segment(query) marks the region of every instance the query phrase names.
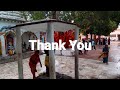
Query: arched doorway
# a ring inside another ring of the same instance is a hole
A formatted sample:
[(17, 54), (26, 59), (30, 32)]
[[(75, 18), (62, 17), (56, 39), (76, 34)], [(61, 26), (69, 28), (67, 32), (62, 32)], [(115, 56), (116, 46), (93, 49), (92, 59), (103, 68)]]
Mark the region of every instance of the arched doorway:
[(118, 36), (118, 41), (120, 41), (120, 33)]
[(6, 50), (6, 54), (8, 54), (10, 49), (11, 51), (12, 49), (12, 54), (15, 54), (15, 34), (12, 32), (8, 32), (7, 34), (6, 32), (5, 38), (5, 42)]
[[(30, 45), (29, 40), (37, 40), (37, 37), (34, 33), (30, 32), (24, 32), (22, 35), (22, 51), (25, 52), (32, 50), (31, 49), (31, 43)], [(34, 45), (37, 47), (37, 44)]]
[(46, 32), (40, 32), (40, 39), (42, 43), (43, 41), (43, 44), (46, 40)]

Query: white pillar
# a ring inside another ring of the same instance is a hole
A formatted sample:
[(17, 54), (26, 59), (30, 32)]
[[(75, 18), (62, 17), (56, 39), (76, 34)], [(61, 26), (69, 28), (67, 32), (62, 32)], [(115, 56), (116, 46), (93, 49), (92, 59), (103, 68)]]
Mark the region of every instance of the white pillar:
[[(78, 53), (77, 45), (76, 43), (75, 50), (75, 79), (79, 79), (79, 66)], [(76, 28), (75, 31), (75, 40), (78, 40), (79, 38), (79, 28)]]
[(5, 39), (3, 35), (1, 37), (1, 42), (2, 54), (3, 57), (6, 56), (6, 52), (5, 45)]
[[(50, 79), (56, 79), (55, 65), (54, 51), (55, 50), (49, 50), (49, 67)], [(51, 43), (54, 42), (54, 32), (52, 27), (52, 23), (48, 23), (47, 28), (47, 41)]]
[(16, 30), (16, 49), (17, 47), (16, 51), (18, 63), (18, 69), (19, 79), (23, 79), (23, 69), (22, 56), (22, 45), (20, 44), (22, 44), (21, 40), (22, 42), (21, 37), (21, 32), (20, 27), (17, 27)]

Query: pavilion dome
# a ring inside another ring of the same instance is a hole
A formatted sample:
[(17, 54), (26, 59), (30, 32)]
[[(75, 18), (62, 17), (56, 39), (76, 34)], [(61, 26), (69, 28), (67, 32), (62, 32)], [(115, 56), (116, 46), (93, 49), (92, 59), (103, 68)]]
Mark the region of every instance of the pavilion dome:
[(24, 21), (26, 20), (22, 17), (21, 16), (19, 11), (0, 11), (0, 18), (8, 19), (20, 21)]

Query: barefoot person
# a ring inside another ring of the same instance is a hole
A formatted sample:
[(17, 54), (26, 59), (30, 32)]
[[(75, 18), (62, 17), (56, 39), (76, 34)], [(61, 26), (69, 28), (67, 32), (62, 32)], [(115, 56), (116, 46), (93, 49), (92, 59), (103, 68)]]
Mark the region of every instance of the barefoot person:
[(93, 41), (92, 39), (92, 50), (95, 49), (96, 51), (95, 43), (94, 39)]
[(36, 78), (35, 73), (37, 72), (36, 67), (36, 66), (38, 63), (39, 61), (41, 68), (42, 66), (39, 56), (39, 50), (36, 50), (38, 51), (34, 51), (36, 52), (31, 56), (29, 61), (29, 65), (31, 69), (31, 72), (33, 76), (33, 80), (34, 79)]
[(108, 45), (104, 45), (106, 46), (103, 48), (102, 54), (97, 58), (99, 58), (103, 57), (103, 63), (104, 63), (108, 64), (108, 60), (109, 50)]
[(104, 57), (103, 60), (103, 64), (104, 63), (108, 64), (108, 58), (109, 50), (108, 45), (104, 45), (106, 46), (103, 48)]

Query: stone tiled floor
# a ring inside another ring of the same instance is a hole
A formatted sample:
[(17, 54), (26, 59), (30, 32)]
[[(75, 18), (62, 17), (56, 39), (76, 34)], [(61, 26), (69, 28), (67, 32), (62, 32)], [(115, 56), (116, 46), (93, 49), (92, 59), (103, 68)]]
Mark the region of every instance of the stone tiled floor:
[[(106, 65), (101, 62), (101, 61), (94, 60), (90, 60), (81, 58), (79, 58), (79, 78), (82, 79), (91, 79), (95, 78), (100, 79), (110, 79), (115, 78), (120, 75), (120, 65), (117, 63), (113, 62), (109, 62), (109, 65)], [(68, 74), (66, 75), (73, 77), (74, 79), (74, 57), (57, 56), (56, 57), (56, 71), (61, 73), (64, 74)], [(0, 65), (0, 79), (17, 79), (18, 77), (18, 73), (17, 62), (9, 62), (11, 63), (1, 64)], [(32, 79), (32, 77), (28, 64), (28, 59), (24, 60), (23, 61), (24, 77), (26, 79)], [(41, 69), (39, 64), (38, 63), (37, 67), (38, 73), (36, 74), (40, 74), (41, 72), (45, 72), (45, 67), (44, 65)], [(44, 64), (44, 55), (40, 56), (41, 58), (42, 64)]]
[[(116, 62), (120, 61), (120, 42), (111, 42), (109, 54), (109, 61), (112, 62)], [(98, 60), (98, 57), (102, 51), (102, 48), (105, 46), (96, 46), (96, 50), (92, 50), (87, 52), (87, 54), (80, 55), (79, 57), (82, 58), (91, 59)]]
[(112, 48), (110, 48), (109, 59), (110, 57), (112, 61), (115, 62), (119, 62), (120, 60), (120, 42), (112, 42), (110, 47)]
[[(79, 78), (82, 79), (89, 79), (93, 78), (100, 79), (110, 79), (115, 78), (120, 75), (120, 65), (118, 63), (110, 62), (109, 61), (109, 65), (104, 64), (100, 61), (95, 60), (87, 59), (80, 58), (79, 61)], [(74, 58), (69, 58), (69, 57), (66, 59), (57, 60), (61, 63), (58, 64), (60, 64), (59, 68), (57, 67), (59, 72), (63, 73), (64, 74), (70, 75), (70, 76), (74, 77)]]

